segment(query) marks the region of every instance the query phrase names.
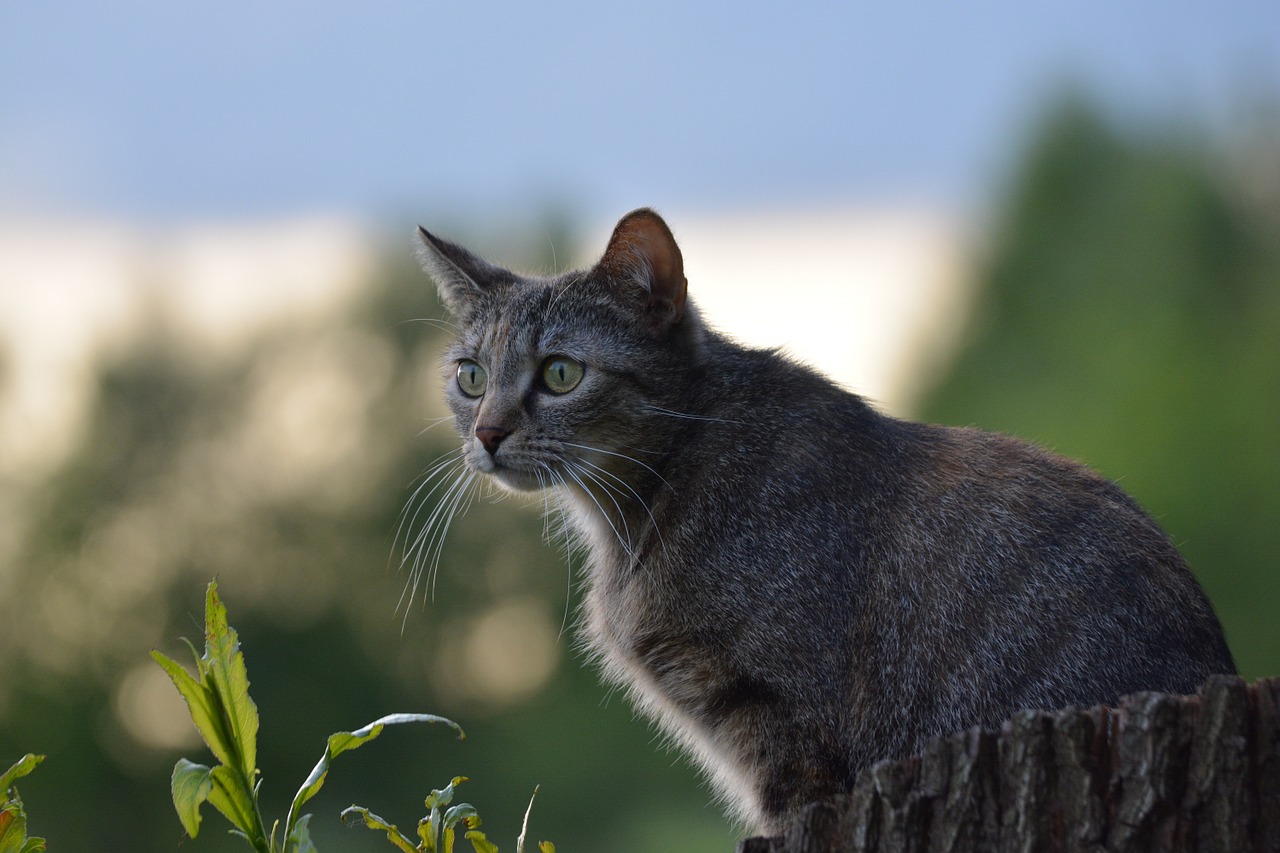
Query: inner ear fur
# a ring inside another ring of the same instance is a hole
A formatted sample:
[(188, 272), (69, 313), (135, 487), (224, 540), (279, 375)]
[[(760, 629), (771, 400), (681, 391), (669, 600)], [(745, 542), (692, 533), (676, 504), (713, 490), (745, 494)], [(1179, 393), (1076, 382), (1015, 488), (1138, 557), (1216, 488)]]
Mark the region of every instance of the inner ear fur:
[(683, 316), (687, 293), (687, 281), (684, 273), (682, 255), (669, 228), (661, 217), (651, 209), (641, 208), (624, 215), (615, 228), (597, 270), (615, 278), (639, 279), (648, 292), (646, 308), (655, 320), (675, 323)]
[(456, 316), (463, 312), (482, 295), (483, 291), (509, 273), (477, 257), (462, 247), (436, 236), (419, 225), (418, 234), (421, 245), (418, 254), (421, 265), (436, 283), (439, 293), (447, 308)]

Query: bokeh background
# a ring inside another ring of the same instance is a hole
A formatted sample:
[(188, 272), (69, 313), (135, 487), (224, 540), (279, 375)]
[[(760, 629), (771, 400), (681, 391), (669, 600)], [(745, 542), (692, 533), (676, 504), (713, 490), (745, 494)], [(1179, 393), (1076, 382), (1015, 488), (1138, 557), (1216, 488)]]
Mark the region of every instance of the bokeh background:
[(409, 503), (415, 479), (454, 445), (434, 376), (442, 311), (410, 252), (417, 221), (517, 267), (542, 272), (590, 262), (618, 215), (641, 204), (662, 209), (683, 245), (694, 296), (722, 329), (756, 343), (785, 346), (896, 414), (1013, 432), (1087, 461), (1134, 493), (1179, 543), (1218, 608), (1244, 675), (1280, 674), (1280, 8), (1274, 2), (822, 3), (450, 3), (427, 0), (189, 4), (53, 2), (0, 4), (0, 765), (34, 750), (50, 757), (22, 786), (33, 829), (63, 851), (241, 850), (210, 809), (199, 839), (184, 842), (167, 790), (176, 758), (208, 759), (150, 648), (181, 657), (179, 637), (200, 638), (204, 586), (215, 575), (242, 641), (259, 711), (264, 811), (280, 817), (332, 731), (349, 730), (393, 710), (445, 713), (469, 730), (464, 744), (437, 730), (396, 730), (338, 761), (311, 809), (320, 850), (387, 850), (385, 838), (340, 826), (336, 813), (353, 801), (411, 828), (428, 791), (461, 774), (494, 839), (511, 850), (531, 791), (541, 784), (529, 831), (567, 851), (729, 851), (737, 838), (689, 767), (586, 668), (572, 641), (581, 557), (542, 542), (541, 502), (479, 500), (449, 530), (433, 585), (404, 608), (402, 556), (435, 502)]

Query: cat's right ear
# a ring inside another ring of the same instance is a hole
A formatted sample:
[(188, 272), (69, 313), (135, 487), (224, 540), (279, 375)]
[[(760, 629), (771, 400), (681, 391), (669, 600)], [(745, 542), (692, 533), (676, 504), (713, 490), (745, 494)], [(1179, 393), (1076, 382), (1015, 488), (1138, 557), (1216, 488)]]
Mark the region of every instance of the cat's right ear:
[(418, 234), (421, 244), (417, 255), (421, 265), (436, 283), (439, 294), (447, 309), (456, 316), (466, 313), (468, 307), (481, 297), (486, 288), (508, 273), (473, 255), (464, 248), (437, 237), (419, 225)]
[(684, 272), (682, 255), (668, 226), (655, 211), (642, 207), (626, 215), (617, 224), (596, 270), (609, 277), (640, 285), (645, 296), (644, 312), (657, 327), (667, 327), (679, 321), (684, 315), (687, 292), (687, 282)]

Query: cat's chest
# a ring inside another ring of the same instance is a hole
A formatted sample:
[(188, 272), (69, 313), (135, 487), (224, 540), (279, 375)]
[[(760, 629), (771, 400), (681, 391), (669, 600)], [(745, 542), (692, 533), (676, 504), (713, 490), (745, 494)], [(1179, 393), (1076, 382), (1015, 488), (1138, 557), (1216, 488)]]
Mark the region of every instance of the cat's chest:
[(635, 525), (628, 527), (601, 514), (596, 507), (575, 495), (568, 500), (571, 521), (587, 552), (587, 593), (584, 605), (587, 636), (593, 647), (609, 659), (629, 658), (637, 638), (661, 623), (665, 609), (661, 585), (656, 579), (668, 568), (660, 563), (658, 555), (644, 549)]

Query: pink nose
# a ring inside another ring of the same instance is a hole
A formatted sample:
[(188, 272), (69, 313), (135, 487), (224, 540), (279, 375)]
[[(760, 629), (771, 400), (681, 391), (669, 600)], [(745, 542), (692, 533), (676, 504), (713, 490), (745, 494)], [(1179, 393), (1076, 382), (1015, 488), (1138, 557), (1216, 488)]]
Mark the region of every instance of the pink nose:
[(491, 456), (495, 455), (501, 443), (510, 433), (505, 429), (501, 427), (489, 426), (477, 426), (474, 431), (476, 436), (480, 441), (486, 450)]

